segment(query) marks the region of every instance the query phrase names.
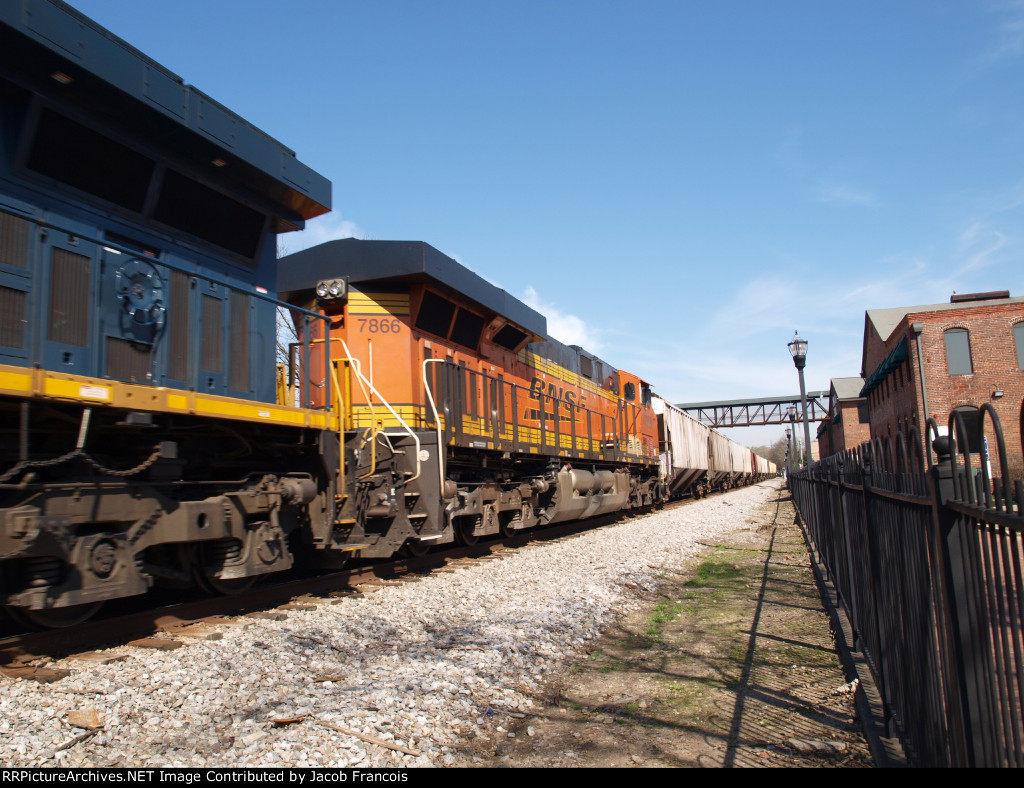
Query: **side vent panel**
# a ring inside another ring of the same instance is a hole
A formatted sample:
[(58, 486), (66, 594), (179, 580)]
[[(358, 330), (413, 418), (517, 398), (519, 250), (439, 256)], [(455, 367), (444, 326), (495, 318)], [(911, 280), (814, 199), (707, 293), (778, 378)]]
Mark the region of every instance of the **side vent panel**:
[(30, 228), (30, 223), (24, 219), (4, 213), (0, 213), (0, 263), (14, 267), (24, 269), (28, 269), (28, 255)]
[(244, 293), (232, 291), (230, 299), (230, 358), (229, 387), (234, 390), (242, 392), (248, 392), (250, 387), (249, 382), (249, 297)]
[(190, 276), (182, 271), (171, 271), (168, 337), (168, 377), (173, 380), (185, 382), (189, 380), (190, 361), (189, 354), (190, 338), (189, 329), (191, 325), (190, 314)]
[(107, 336), (106, 341), (106, 375), (115, 379), (138, 383), (150, 383), (152, 366), (152, 348), (146, 345), (133, 343), (123, 339)]
[(26, 319), (25, 310), (27, 292), (0, 286), (0, 346), (21, 349), (25, 348)]
[(59, 248), (53, 248), (52, 253), (49, 325), (49, 337), (51, 341), (82, 347), (87, 347), (89, 332), (90, 276), (91, 258)]
[(202, 369), (209, 372), (222, 373), (222, 337), (223, 303), (220, 299), (204, 294), (202, 298), (202, 322), (200, 360)]

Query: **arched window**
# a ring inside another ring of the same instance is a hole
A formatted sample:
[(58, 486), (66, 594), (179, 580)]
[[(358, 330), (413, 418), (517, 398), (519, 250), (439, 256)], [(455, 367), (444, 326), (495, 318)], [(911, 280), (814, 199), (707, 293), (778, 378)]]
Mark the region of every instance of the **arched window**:
[[(983, 443), (979, 435), (979, 424), (980, 412), (978, 407), (972, 406), (959, 406), (952, 411), (955, 413), (959, 413), (963, 420), (969, 450), (974, 454), (981, 454)], [(956, 435), (959, 444), (962, 436)]]
[(955, 328), (944, 331), (948, 375), (964, 375), (973, 373), (973, 368), (971, 356), (969, 334), (967, 330), (962, 328)]
[(1014, 325), (1014, 334), (1017, 354), (1018, 368), (1024, 370), (1024, 322), (1021, 322)]

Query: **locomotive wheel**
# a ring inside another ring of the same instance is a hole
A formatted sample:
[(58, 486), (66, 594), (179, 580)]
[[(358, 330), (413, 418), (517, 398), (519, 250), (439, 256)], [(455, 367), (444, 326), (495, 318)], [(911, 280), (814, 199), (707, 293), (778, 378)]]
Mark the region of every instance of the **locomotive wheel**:
[(408, 558), (419, 558), (427, 554), (431, 548), (431, 544), (414, 538), (409, 538), (399, 550), (400, 554)]
[(237, 595), (246, 592), (255, 584), (257, 577), (251, 576), (239, 578), (223, 579), (216, 576), (225, 564), (225, 556), (232, 551), (233, 547), (230, 543), (239, 544), (236, 540), (227, 539), (210, 542), (200, 542), (192, 545), (192, 573), (197, 586), (211, 594), (225, 596)]
[(255, 583), (257, 578), (253, 576), (229, 579), (218, 578), (211, 574), (207, 574), (197, 568), (195, 575), (196, 582), (201, 588), (211, 594), (223, 596), (234, 596), (248, 591)]
[(478, 543), (479, 538), (474, 532), (477, 525), (481, 518), (480, 517), (464, 516), (456, 519), (455, 526), (454, 524), (456, 541), (463, 546), (473, 546)]
[(499, 529), (502, 536), (507, 539), (510, 538), (519, 532), (518, 526), (522, 524), (522, 517), (521, 513), (517, 512), (512, 516), (499, 515), (500, 519)]
[(82, 623), (92, 617), (102, 606), (102, 601), (64, 607), (35, 610), (22, 607), (8, 606), (4, 610), (12, 620), (27, 627), (46, 629), (56, 629), (73, 626)]

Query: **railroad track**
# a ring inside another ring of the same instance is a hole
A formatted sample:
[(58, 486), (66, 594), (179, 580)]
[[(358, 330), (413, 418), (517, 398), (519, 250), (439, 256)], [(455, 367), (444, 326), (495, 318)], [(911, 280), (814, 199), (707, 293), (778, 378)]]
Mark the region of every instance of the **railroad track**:
[[(527, 544), (559, 541), (582, 533), (648, 515), (648, 511), (634, 513), (624, 512), (527, 531), (508, 539), (497, 539), (470, 546), (457, 546), (420, 557), (360, 565), (331, 573), (284, 579), (258, 585), (238, 595), (200, 598), (169, 602), (158, 595), (118, 601), (129, 610), (120, 610), (71, 627), (35, 632), (15, 632), (0, 637), (0, 669), (5, 675), (47, 681), (58, 679), (64, 674), (40, 664), (65, 656), (103, 648), (127, 645), (169, 649), (181, 644), (178, 638), (196, 636), (205, 627), (239, 617), (270, 618), (328, 600), (360, 593), (372, 587), (418, 579), (425, 575), (475, 561), (497, 559)], [(667, 503), (662, 509), (670, 509), (690, 503), (692, 498)]]

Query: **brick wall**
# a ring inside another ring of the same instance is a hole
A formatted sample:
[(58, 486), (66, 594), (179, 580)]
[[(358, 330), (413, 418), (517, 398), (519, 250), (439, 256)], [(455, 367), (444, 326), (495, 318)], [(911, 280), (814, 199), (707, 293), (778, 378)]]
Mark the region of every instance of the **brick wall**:
[(843, 449), (853, 449), (870, 440), (870, 422), (861, 423), (858, 406), (864, 400), (844, 400), (839, 402), (841, 421)]
[(836, 452), (835, 444), (834, 431), (838, 429), (838, 425), (833, 425), (827, 421), (824, 428), (817, 436), (817, 442), (819, 449), (822, 458), (827, 457)]
[[(1024, 304), (991, 301), (966, 304), (961, 308), (938, 311), (910, 313), (903, 318), (889, 339), (883, 342), (873, 330), (866, 332), (865, 372), (868, 376), (904, 336), (908, 337), (910, 357), (870, 395), (871, 437), (890, 436), (894, 441), (897, 431), (916, 423), (923, 434), (924, 408), (920, 385), (916, 342), (909, 326), (916, 322), (924, 324), (920, 340), (923, 356), (929, 413), (941, 426), (946, 426), (952, 409), (964, 405), (979, 407), (985, 403), (991, 403), (1001, 420), (1006, 446), (1010, 475), (1016, 478), (1024, 477), (1024, 459), (1021, 455), (1020, 411), (1024, 396), (1024, 370), (1019, 369), (1013, 327), (1024, 319)], [(973, 373), (964, 375), (948, 375), (944, 332), (951, 328), (963, 328), (968, 330)], [(988, 427), (989, 443), (994, 455), (995, 441)], [(993, 455), (993, 473), (998, 474), (998, 459)], [(1001, 398), (992, 397), (997, 388), (1004, 392)]]

